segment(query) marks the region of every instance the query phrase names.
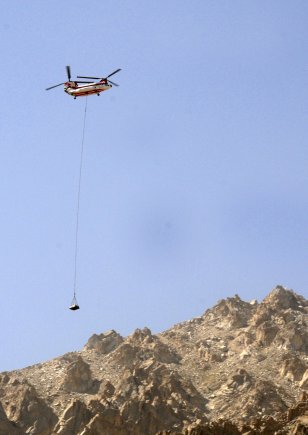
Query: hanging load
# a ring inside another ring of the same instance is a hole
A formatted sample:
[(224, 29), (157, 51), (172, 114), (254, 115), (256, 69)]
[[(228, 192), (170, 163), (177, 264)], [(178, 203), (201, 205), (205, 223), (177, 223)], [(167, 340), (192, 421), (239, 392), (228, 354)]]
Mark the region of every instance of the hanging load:
[(70, 306), (69, 305), (69, 309), (74, 311), (80, 309), (80, 308), (77, 301), (75, 294), (74, 296)]

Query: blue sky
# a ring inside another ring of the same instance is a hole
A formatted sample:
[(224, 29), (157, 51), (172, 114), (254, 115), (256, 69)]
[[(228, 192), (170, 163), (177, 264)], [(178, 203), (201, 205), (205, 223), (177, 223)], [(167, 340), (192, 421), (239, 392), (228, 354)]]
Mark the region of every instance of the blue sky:
[[(0, 324), (2, 351), (0, 370), (10, 370), (54, 357), (68, 351), (80, 349), (92, 334), (114, 329), (126, 336), (138, 327), (148, 326), (156, 333), (178, 322), (199, 315), (221, 298), (238, 294), (244, 299), (262, 298), (277, 284), (282, 284), (307, 297), (308, 234), (307, 229), (308, 201), (307, 143), (308, 89), (307, 27), (308, 5), (306, 1), (184, 0), (156, 1), (78, 1), (13, 1), (7, 3), (0, 18), (1, 47), (0, 166), (0, 262), (1, 313)], [(113, 79), (121, 85), (101, 95), (89, 97), (81, 198), (77, 297), (82, 310), (76, 312), (68, 310), (73, 291), (74, 237), (79, 158), (85, 98), (74, 99), (66, 95), (61, 87), (47, 92), (45, 88), (65, 80), (65, 67), (71, 65), (73, 75), (106, 75), (119, 67), (123, 70)]]

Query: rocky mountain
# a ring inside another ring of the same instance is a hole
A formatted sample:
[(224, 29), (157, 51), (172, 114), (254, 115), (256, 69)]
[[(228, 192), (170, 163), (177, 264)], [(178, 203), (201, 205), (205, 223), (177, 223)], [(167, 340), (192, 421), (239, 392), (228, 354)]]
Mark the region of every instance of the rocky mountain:
[(174, 326), (165, 332), (155, 335), (147, 328), (138, 329), (131, 335), (124, 338), (113, 330), (91, 337), (82, 350), (66, 354), (50, 361), (15, 371), (0, 373), (0, 435), (30, 434), (35, 435), (150, 435), (260, 434), (308, 434), (308, 301), (303, 297), (281, 286), (277, 286), (260, 304), (255, 300), (246, 303), (237, 295), (219, 302), (201, 316)]

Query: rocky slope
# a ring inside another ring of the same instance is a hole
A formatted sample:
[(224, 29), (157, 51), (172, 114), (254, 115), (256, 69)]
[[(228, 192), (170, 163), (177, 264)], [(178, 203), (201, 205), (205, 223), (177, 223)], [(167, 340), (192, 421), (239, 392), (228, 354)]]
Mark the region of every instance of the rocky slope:
[(308, 433), (308, 368), (308, 300), (278, 285), (261, 303), (242, 301), (237, 295), (222, 301), (199, 317), (179, 324), (160, 334), (153, 335), (148, 328), (138, 329), (131, 335), (125, 338), (114, 331), (92, 336), (81, 351), (69, 353), (50, 361), (20, 370), (0, 374), (0, 435), (30, 434), (45, 435), (131, 435), (178, 434), (196, 435), (209, 434), (300, 434)]

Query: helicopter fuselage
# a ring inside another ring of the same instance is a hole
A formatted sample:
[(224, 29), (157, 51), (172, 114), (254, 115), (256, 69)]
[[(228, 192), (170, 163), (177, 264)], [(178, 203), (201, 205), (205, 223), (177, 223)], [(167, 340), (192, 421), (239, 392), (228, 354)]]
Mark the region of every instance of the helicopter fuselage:
[(102, 82), (95, 82), (80, 86), (78, 86), (78, 84), (74, 82), (66, 82), (64, 85), (64, 91), (75, 98), (78, 97), (85, 96), (93, 94), (98, 94), (98, 95), (102, 92), (108, 90), (113, 86), (105, 81), (100, 81)]

